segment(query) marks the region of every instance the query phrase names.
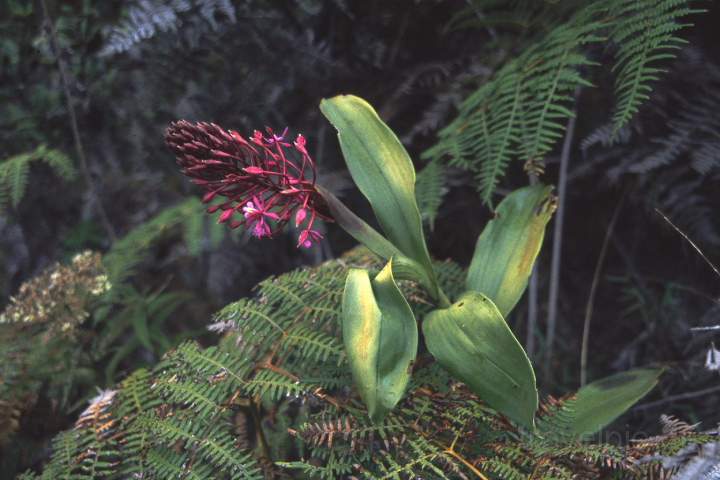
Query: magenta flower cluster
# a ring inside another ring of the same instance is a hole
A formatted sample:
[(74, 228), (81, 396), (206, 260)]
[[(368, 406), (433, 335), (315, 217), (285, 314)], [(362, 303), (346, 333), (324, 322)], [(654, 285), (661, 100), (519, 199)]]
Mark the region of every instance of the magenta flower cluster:
[(182, 120), (172, 123), (167, 129), (165, 138), (167, 144), (174, 152), (182, 172), (207, 191), (202, 201), (208, 203), (217, 197), (223, 197), (224, 201), (210, 205), (208, 213), (220, 212), (219, 223), (227, 223), (231, 228), (246, 227), (256, 238), (271, 237), (292, 220), (299, 229), (298, 246), (309, 248), (323, 236), (313, 227), (317, 219), (330, 220), (325, 203), (315, 187), (316, 167), (306, 148), (306, 139), (299, 134), (292, 143), (286, 141), (287, 129), (279, 136), (268, 127), (265, 134), (256, 130), (248, 140), (233, 130), (226, 131), (214, 123), (192, 123)]

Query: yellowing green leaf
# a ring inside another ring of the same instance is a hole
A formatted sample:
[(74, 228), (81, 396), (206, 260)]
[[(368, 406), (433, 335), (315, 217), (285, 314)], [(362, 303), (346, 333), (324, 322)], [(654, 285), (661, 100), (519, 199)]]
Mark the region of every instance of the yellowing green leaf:
[(415, 197), (415, 170), (406, 150), (392, 131), (379, 117), (373, 108), (363, 99), (350, 95), (341, 95), (321, 101), (320, 109), (337, 130), (341, 148), (354, 182), (370, 203), (379, 222), (388, 239), (406, 256), (423, 266), (429, 272), (433, 272), (423, 233), (422, 222)]
[(463, 382), (484, 401), (493, 408), (519, 423), (529, 427), (534, 426), (534, 416), (538, 403), (538, 397), (534, 372), (527, 356), (497, 308), (489, 298), (477, 292), (466, 292), (450, 308), (434, 310), (423, 321), (423, 330), (427, 347), (437, 361), (455, 377)]
[(417, 350), (418, 334), (415, 318), (408, 304), (392, 278), (392, 260), (371, 282), (367, 270), (353, 268), (348, 274), (342, 302), (342, 327), (344, 344), (356, 388), (367, 407), (370, 418), (375, 422), (380, 422), (402, 397), (410, 378), (411, 365), (415, 358)]
[(525, 290), (536, 258), (542, 244), (546, 226), (555, 210), (555, 203), (549, 186), (536, 185), (519, 189), (508, 195), (498, 206), (495, 218), (488, 223), (478, 239), (466, 282), (468, 289), (482, 293), (490, 298), (498, 308), (503, 317), (506, 317), (519, 300)]

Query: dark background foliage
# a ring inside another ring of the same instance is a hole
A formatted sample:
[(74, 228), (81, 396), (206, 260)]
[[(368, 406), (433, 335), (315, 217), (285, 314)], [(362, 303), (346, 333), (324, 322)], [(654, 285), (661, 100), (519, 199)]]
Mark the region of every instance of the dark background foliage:
[[(456, 116), (459, 104), (502, 65), (580, 7), (583, 2), (351, 1), (347, 0), (243, 1), (47, 1), (47, 16), (38, 1), (0, 0), (0, 159), (10, 159), (43, 145), (64, 155), (80, 173), (67, 181), (48, 163), (32, 162), (28, 173), (11, 181), (27, 185), (19, 202), (4, 202), (0, 217), (0, 302), (5, 303), (26, 279), (86, 248), (107, 252), (115, 239), (200, 192), (182, 177), (162, 139), (165, 127), (173, 120), (211, 121), (246, 134), (268, 126), (306, 135), (322, 180), (366, 219), (370, 212), (349, 180), (332, 128), (318, 112), (319, 99), (344, 92), (365, 97), (403, 140), (419, 170), (427, 163), (420, 156), (438, 142), (437, 132)], [(580, 89), (575, 107), (577, 122), (570, 146), (556, 343), (552, 350), (546, 346), (551, 232), (537, 266), (539, 323), (528, 333), (526, 299), (509, 320), (519, 338), (534, 337), (540, 390), (561, 395), (578, 387), (582, 324), (598, 257), (613, 214), (620, 211), (600, 275), (590, 335), (588, 374), (590, 380), (637, 366), (660, 364), (668, 369), (659, 387), (625, 418), (629, 434), (652, 431), (661, 412), (710, 426), (720, 421), (718, 375), (703, 368), (713, 333), (691, 333), (691, 327), (720, 324), (720, 280), (691, 246), (654, 211), (658, 207), (716, 263), (720, 262), (720, 51), (717, 32), (720, 10), (714, 2), (697, 2), (708, 12), (690, 15), (692, 26), (679, 33), (689, 43), (661, 66), (667, 70), (637, 114), (612, 143), (609, 124), (614, 105), (613, 78), (604, 58), (610, 46), (593, 46), (594, 87)], [(243, 296), (267, 276), (336, 257), (353, 245), (351, 239), (334, 225), (327, 225), (327, 241), (313, 250), (297, 250), (291, 233), (266, 242), (213, 227), (198, 203), (182, 210), (174, 225), (193, 215), (204, 220), (186, 235), (174, 228), (152, 244), (133, 270), (131, 304), (159, 293), (181, 295), (149, 335), (130, 313), (109, 350), (91, 361), (88, 380), (75, 384), (65, 407), (40, 391), (32, 415), (22, 416), (19, 441), (2, 446), (4, 467), (14, 471), (38, 461), (37, 452), (10, 458), (24, 441), (48, 449), (47, 440), (71, 424), (96, 386), (109, 386), (140, 366), (154, 364), (165, 349), (190, 336), (212, 344), (216, 340), (204, 328), (212, 312)], [(447, 191), (429, 235), (432, 255), (468, 265), (478, 233), (493, 213), (482, 202), (472, 175), (458, 166), (448, 166), (444, 180)], [(529, 182), (521, 163), (511, 164), (493, 198)], [(543, 181), (557, 184), (562, 138), (546, 157)], [(73, 105), (87, 168), (83, 173), (67, 102)], [(86, 329), (87, 338), (98, 339), (119, 316), (95, 323)], [(58, 57), (68, 72), (66, 86), (58, 70)], [(121, 355), (114, 354), (139, 337), (138, 345)], [(57, 32), (55, 47), (48, 32), (51, 22)], [(97, 204), (106, 212), (110, 225), (103, 223)], [(126, 311), (115, 303), (112, 312)]]

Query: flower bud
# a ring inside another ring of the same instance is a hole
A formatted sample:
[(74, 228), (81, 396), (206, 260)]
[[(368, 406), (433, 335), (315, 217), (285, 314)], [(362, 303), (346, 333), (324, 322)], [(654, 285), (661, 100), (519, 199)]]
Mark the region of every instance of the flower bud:
[(295, 217), (295, 226), (298, 227), (303, 223), (307, 215), (306, 209), (304, 208), (300, 208), (302, 209), (297, 210)]
[(218, 220), (218, 223), (224, 223), (230, 219), (234, 212), (234, 208), (230, 208), (223, 211)]

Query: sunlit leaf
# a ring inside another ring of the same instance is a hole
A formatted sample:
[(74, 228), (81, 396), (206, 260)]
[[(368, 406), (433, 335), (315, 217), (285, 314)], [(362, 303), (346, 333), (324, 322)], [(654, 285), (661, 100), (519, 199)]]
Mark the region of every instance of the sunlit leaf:
[(407, 302), (396, 285), (392, 275), (392, 262), (388, 262), (384, 269), (371, 281), (367, 271), (362, 269), (352, 269), (348, 274), (342, 304), (342, 328), (345, 347), (356, 388), (367, 407), (370, 418), (375, 422), (380, 422), (401, 398), (409, 381), (411, 365), (415, 358), (417, 350), (418, 332), (414, 316)]
[(536, 185), (519, 189), (508, 195), (498, 206), (495, 218), (488, 223), (478, 239), (466, 282), (467, 289), (482, 293), (490, 298), (505, 318), (521, 297), (526, 288), (536, 258), (542, 244), (546, 226), (555, 210), (555, 202), (549, 186)]
[(432, 268), (422, 229), (422, 222), (415, 196), (415, 170), (406, 150), (392, 131), (379, 117), (373, 108), (363, 99), (350, 95), (342, 95), (321, 101), (320, 109), (337, 130), (341, 148), (354, 182), (370, 203), (379, 222), (388, 239), (406, 256), (415, 261), (431, 272)]

